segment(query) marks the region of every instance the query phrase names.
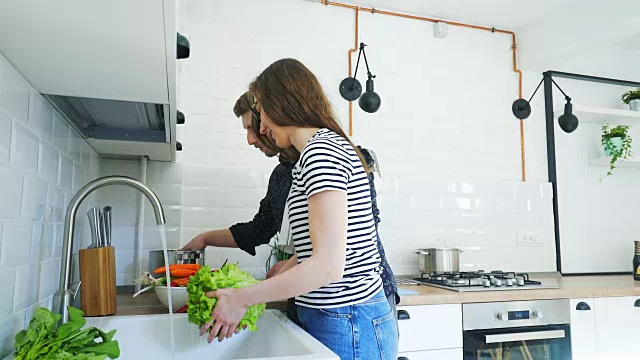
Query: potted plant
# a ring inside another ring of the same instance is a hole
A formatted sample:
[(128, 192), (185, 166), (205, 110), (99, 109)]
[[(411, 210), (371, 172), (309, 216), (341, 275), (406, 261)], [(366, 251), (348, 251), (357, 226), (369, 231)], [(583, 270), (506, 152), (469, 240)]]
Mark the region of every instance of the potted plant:
[(272, 240), (276, 240), (269, 243), (268, 244), (271, 249), (269, 256), (267, 259), (265, 268), (267, 273), (271, 267), (277, 262), (290, 259), (292, 256), (288, 251), (287, 246), (278, 244), (279, 237), (277, 233)]
[(625, 92), (622, 96), (622, 101), (630, 107), (630, 110), (636, 111), (640, 111), (640, 88), (638, 88), (638, 89)]
[(616, 164), (619, 160), (621, 162), (628, 159), (631, 155), (632, 137), (628, 134), (629, 126), (623, 125), (619, 125), (610, 129), (609, 124), (604, 123), (602, 127), (601, 144), (603, 145), (604, 151), (607, 156), (611, 156), (607, 176), (612, 175)]

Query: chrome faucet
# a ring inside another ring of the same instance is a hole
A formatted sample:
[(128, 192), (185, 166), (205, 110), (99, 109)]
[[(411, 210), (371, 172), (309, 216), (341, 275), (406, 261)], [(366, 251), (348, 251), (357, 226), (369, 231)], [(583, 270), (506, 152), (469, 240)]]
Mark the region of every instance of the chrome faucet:
[(91, 181), (79, 190), (71, 200), (66, 211), (63, 244), (63, 250), (60, 274), (59, 290), (54, 295), (53, 311), (61, 315), (61, 323), (65, 323), (69, 321), (69, 312), (67, 307), (71, 304), (73, 294), (70, 289), (71, 273), (71, 262), (73, 247), (76, 214), (80, 204), (90, 193), (99, 188), (109, 185), (123, 185), (131, 187), (140, 191), (147, 197), (151, 204), (155, 213), (155, 217), (157, 225), (162, 225), (166, 223), (163, 209), (160, 201), (157, 196), (148, 186), (141, 182), (132, 178), (121, 176), (107, 176)]

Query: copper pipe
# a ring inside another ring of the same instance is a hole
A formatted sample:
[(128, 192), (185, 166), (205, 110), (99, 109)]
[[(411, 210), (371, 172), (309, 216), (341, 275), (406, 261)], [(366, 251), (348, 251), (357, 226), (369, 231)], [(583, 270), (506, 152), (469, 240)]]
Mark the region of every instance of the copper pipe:
[[(359, 49), (358, 37), (359, 15), (359, 10), (356, 6), (355, 11), (355, 37), (354, 48), (348, 50), (348, 76), (351, 77), (352, 75), (352, 54), (357, 52)], [(353, 136), (353, 101), (349, 101), (349, 136)]]
[[(356, 11), (355, 34), (355, 48), (348, 51), (349, 77), (351, 77), (351, 54), (358, 50), (358, 15), (359, 11), (366, 11), (375, 14), (380, 14), (409, 19), (433, 22), (439, 22), (454, 26), (469, 28), (480, 30), (489, 31), (496, 33), (508, 34), (512, 36), (513, 69), (518, 75), (518, 84), (519, 98), (522, 98), (523, 87), (522, 84), (522, 73), (517, 66), (517, 49), (516, 36), (515, 32), (511, 31), (475, 25), (419, 16), (405, 14), (364, 7), (324, 0), (319, 0), (323, 5), (329, 5), (351, 9)], [(524, 121), (520, 119), (521, 154), (522, 164), (522, 181), (526, 181), (525, 143), (524, 134)], [(351, 100), (349, 103), (349, 135), (351, 136), (353, 132), (353, 105)]]

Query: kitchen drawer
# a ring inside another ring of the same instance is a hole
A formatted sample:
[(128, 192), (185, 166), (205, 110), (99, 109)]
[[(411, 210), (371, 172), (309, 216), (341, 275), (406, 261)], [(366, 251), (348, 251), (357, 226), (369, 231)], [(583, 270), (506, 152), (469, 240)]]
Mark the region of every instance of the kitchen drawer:
[(640, 324), (640, 296), (628, 296), (626, 297), (617, 297), (595, 298), (595, 322), (597, 346), (598, 357), (601, 359), (638, 359), (640, 356), (640, 343), (635, 339), (638, 332), (638, 324)]
[(398, 306), (398, 321), (400, 337), (399, 342), (399, 352), (404, 352), (445, 349), (462, 348), (462, 309), (460, 304), (447, 304), (443, 305), (407, 306)]
[(458, 348), (456, 349), (446, 349), (426, 351), (408, 352), (398, 353), (398, 360), (463, 360), (463, 348)]
[(595, 300), (591, 298), (583, 298), (581, 299), (570, 299), (571, 342), (572, 352), (572, 360), (592, 360), (597, 359), (596, 333), (595, 306)]

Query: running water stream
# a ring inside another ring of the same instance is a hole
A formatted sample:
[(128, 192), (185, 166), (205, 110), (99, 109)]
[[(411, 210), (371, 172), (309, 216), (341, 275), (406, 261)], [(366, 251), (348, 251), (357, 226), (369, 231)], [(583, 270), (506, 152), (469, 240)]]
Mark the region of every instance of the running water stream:
[(166, 282), (168, 298), (169, 317), (170, 325), (170, 333), (171, 351), (172, 359), (175, 360), (175, 343), (174, 328), (173, 313), (172, 294), (170, 272), (170, 266), (171, 262), (169, 262), (167, 243), (166, 236), (166, 230), (164, 225), (159, 225), (160, 238), (162, 243), (165, 268)]

